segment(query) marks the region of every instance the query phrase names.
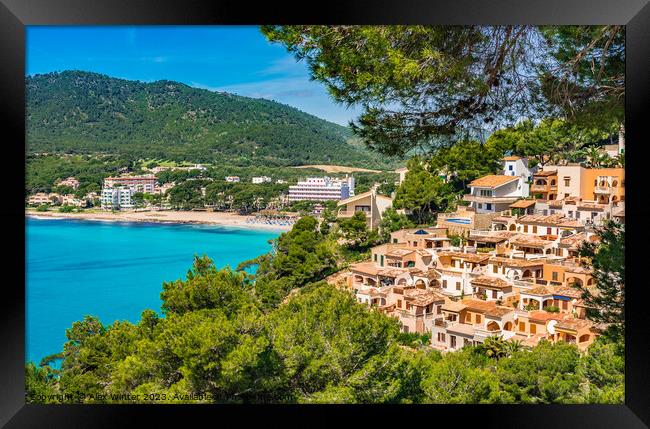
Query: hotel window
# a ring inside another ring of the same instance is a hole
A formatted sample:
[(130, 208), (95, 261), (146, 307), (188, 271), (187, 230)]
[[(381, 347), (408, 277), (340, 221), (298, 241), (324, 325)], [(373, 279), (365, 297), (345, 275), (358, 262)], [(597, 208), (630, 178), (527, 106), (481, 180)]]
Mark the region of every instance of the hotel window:
[(498, 291), (494, 290), (492, 292), (492, 297), (493, 299), (497, 299), (497, 292)]
[(373, 256), (374, 262), (377, 262), (377, 254), (374, 254)]
[(525, 332), (525, 322), (519, 322), (519, 331), (521, 332)]
[(481, 315), (477, 314), (476, 317), (476, 323), (481, 323)]
[(402, 301), (398, 299), (397, 302), (397, 307), (401, 309), (402, 307)]
[(567, 301), (562, 301), (562, 308), (563, 310), (567, 310), (568, 309), (568, 305)]
[(456, 336), (452, 335), (450, 335), (451, 347), (454, 348), (456, 347)]
[(442, 283), (442, 287), (445, 288), (447, 287), (447, 280), (443, 280)]
[(552, 279), (553, 281), (557, 281), (558, 279), (558, 272), (553, 272), (552, 275)]
[(438, 338), (438, 342), (445, 342), (445, 333), (438, 333), (437, 336)]
[(566, 186), (570, 186), (570, 177), (564, 177), (564, 185)]
[(530, 326), (530, 332), (531, 334), (535, 334), (536, 332), (536, 325), (531, 323)]
[(456, 290), (460, 290), (460, 286), (461, 284), (460, 282), (456, 282)]
[(497, 265), (493, 265), (493, 273), (498, 273), (498, 267)]
[(440, 306), (436, 306), (437, 310), (437, 314), (442, 314), (442, 306), (438, 305)]
[(537, 226), (532, 226), (532, 233), (537, 233)]
[(523, 229), (524, 233), (527, 233), (528, 231), (528, 226), (526, 225), (524, 225)]
[(467, 313), (466, 318), (466, 323), (471, 323), (471, 313)]
[(486, 203), (486, 210), (491, 210), (492, 208), (492, 204), (490, 203)]
[(384, 264), (384, 255), (381, 255), (380, 258), (380, 264), (383, 268)]

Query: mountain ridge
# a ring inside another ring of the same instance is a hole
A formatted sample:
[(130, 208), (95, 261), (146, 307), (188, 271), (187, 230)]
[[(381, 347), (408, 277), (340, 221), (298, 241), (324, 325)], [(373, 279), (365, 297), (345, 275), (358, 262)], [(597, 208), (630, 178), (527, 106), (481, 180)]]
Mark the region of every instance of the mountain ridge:
[(192, 87), (184, 83), (164, 79), (153, 82), (144, 82), (112, 77), (104, 74), (74, 70), (26, 76), (27, 106), (27, 120), (28, 152), (103, 153), (116, 153), (131, 157), (164, 159), (201, 162), (228, 162), (237, 165), (267, 165), (290, 166), (306, 164), (342, 164), (367, 167), (370, 163), (387, 164), (378, 155), (354, 143), (352, 132), (347, 128), (275, 101)]

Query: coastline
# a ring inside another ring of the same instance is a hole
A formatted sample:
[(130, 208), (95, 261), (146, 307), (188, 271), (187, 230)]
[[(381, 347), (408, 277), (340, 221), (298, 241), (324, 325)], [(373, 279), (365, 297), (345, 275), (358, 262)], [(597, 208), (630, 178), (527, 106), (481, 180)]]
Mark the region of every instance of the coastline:
[(249, 216), (223, 212), (174, 211), (169, 210), (161, 211), (156, 211), (89, 213), (38, 212), (34, 210), (25, 210), (25, 217), (61, 219), (71, 219), (95, 221), (130, 222), (162, 223), (171, 224), (200, 224), (262, 230), (289, 231), (292, 226), (280, 225), (274, 225), (246, 222), (254, 219), (254, 216)]

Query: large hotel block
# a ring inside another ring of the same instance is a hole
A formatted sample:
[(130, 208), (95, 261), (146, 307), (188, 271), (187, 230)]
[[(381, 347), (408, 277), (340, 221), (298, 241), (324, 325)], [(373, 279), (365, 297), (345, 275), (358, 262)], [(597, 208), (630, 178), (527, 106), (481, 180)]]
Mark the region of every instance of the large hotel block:
[(132, 176), (110, 177), (104, 178), (104, 188), (123, 187), (127, 187), (132, 188), (134, 192), (154, 193), (157, 178), (153, 175), (145, 175), (143, 176)]
[(308, 178), (304, 181), (300, 181), (295, 185), (289, 186), (289, 201), (293, 201), (312, 200), (316, 201), (329, 200), (342, 200), (354, 196), (354, 190), (355, 184), (354, 177), (347, 177), (344, 179), (336, 179), (328, 177), (322, 177), (318, 178)]

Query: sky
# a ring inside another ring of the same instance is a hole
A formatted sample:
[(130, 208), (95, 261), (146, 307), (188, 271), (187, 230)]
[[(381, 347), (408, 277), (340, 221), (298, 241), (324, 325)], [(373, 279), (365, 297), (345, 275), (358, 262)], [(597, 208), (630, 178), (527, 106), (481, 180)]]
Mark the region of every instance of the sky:
[(30, 75), (67, 70), (91, 71), (125, 79), (149, 82), (163, 79), (181, 82), (194, 87), (217, 91), (225, 91), (244, 96), (274, 100), (338, 124), (345, 125), (361, 113), (361, 108), (348, 108), (333, 101), (322, 84), (310, 80), (306, 64), (295, 60), (282, 45), (269, 43), (257, 26), (28, 26), (27, 31), (26, 73)]

